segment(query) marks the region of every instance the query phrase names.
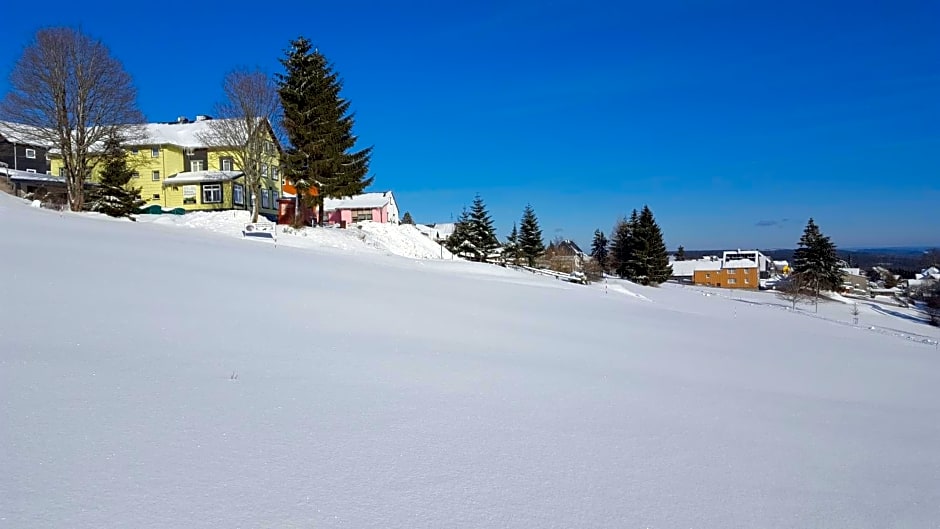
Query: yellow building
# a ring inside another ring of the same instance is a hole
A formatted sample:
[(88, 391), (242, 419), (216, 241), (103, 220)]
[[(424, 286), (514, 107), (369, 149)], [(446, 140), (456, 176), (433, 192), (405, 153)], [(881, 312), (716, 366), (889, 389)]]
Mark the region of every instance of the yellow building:
[[(231, 149), (210, 146), (201, 138), (208, 132), (212, 118), (198, 115), (194, 122), (182, 117), (171, 123), (152, 123), (144, 125), (144, 139), (135, 145), (128, 145), (128, 162), (136, 173), (130, 184), (141, 189), (141, 198), (147, 202), (145, 208), (180, 209), (188, 211), (205, 211), (239, 209), (251, 209), (252, 198), (246, 190), (243, 174)], [(262, 189), (259, 197), (261, 214), (271, 218), (276, 217), (281, 186), (279, 163), (281, 148), (272, 133), (266, 152), (266, 159), (261, 167)], [(64, 174), (62, 159), (52, 155), (51, 174)], [(95, 166), (92, 173), (92, 181), (98, 181), (100, 167)]]

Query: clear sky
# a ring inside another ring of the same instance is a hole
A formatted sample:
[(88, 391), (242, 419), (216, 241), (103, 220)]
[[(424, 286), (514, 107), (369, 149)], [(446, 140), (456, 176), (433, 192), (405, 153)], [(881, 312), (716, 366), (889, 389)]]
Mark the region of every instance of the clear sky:
[(105, 42), (136, 79), (142, 111), (154, 122), (211, 112), (226, 71), (244, 65), (275, 73), (291, 38), (306, 36), (336, 65), (357, 116), (356, 132), (364, 145), (374, 145), (374, 190), (394, 189), (400, 205), (419, 222), (449, 222), (479, 192), (490, 208), (502, 240), (529, 202), (537, 210), (547, 240), (561, 235), (587, 246), (596, 227), (608, 233), (618, 217), (649, 203), (662, 227), (669, 248), (793, 247), (810, 215), (840, 247), (940, 245), (940, 2), (732, 2), (448, 1), (240, 2), (202, 2), (144, 5), (48, 0), (41, 3), (13, 2), (4, 7), (0, 91), (7, 91), (6, 75), (38, 26), (75, 25)]

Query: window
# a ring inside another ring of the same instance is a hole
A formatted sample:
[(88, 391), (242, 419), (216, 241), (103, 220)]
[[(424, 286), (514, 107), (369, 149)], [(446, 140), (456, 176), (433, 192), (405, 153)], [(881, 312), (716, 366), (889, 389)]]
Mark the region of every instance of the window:
[(35, 149), (32, 149), (29, 148), (25, 149), (25, 154), (26, 158), (31, 159), (35, 159), (36, 157), (36, 153)]
[(277, 208), (278, 192), (274, 190), (271, 190), (271, 207), (273, 208)]
[(152, 196), (153, 200), (159, 200), (160, 198), (160, 194), (153, 194)]
[(706, 273), (705, 275), (706, 279), (710, 279), (711, 278), (711, 274), (710, 273)]
[(737, 273), (737, 269), (733, 269), (727, 269), (727, 273), (731, 275), (735, 275)]
[(220, 184), (204, 184), (202, 188), (202, 202), (205, 204), (214, 204), (222, 202), (222, 192)]
[(64, 178), (65, 176), (65, 168), (63, 167), (62, 166), (59, 170), (59, 177)]
[(236, 183), (233, 187), (233, 200), (234, 204), (239, 205), (244, 205), (244, 186)]
[(275, 166), (272, 165), (271, 170), (271, 176), (273, 180), (277, 181), (279, 177), (279, 168)]
[(152, 181), (160, 181), (160, 172), (159, 170), (156, 170), (152, 171)]
[(353, 210), (353, 222), (369, 221), (373, 220), (372, 209), (359, 209), (357, 210)]
[(137, 154), (139, 153), (139, 149), (137, 147), (133, 147), (131, 150), (131, 153), (136, 155)]
[(204, 169), (203, 162), (204, 164), (203, 160), (191, 160), (191, 171), (203, 171)]
[(745, 277), (744, 279), (744, 283), (747, 284), (749, 284), (749, 278)]
[(269, 207), (268, 198), (269, 200), (268, 190), (264, 189), (262, 189), (261, 194), (261, 207), (265, 209), (269, 208)]
[(153, 147), (151, 150), (151, 154), (152, 158), (156, 158), (159, 157), (160, 151), (159, 147)]
[(261, 163), (260, 170), (262, 178), (263, 177), (267, 177), (268, 173), (268, 165), (265, 163)]
[(25, 170), (27, 171), (25, 172), (30, 173), (36, 173), (38, 172), (34, 169), (29, 169), (29, 168)]
[(728, 278), (727, 280), (727, 284), (732, 285), (736, 284), (736, 279), (734, 278)]
[(135, 171), (134, 171), (131, 176), (134, 179), (138, 179), (140, 175), (139, 172)]
[(221, 166), (223, 171), (231, 171), (232, 169), (232, 160), (227, 158), (221, 160)]

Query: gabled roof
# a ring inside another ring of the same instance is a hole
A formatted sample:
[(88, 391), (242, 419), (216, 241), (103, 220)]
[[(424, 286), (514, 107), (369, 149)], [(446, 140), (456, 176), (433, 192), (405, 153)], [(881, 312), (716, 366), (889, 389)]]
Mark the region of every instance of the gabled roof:
[(48, 149), (52, 147), (52, 143), (47, 140), (48, 136), (48, 132), (38, 127), (5, 121), (0, 121), (0, 135), (8, 141), (19, 144), (39, 147)]
[(324, 201), (324, 211), (333, 211), (343, 209), (368, 209), (384, 207), (393, 201), (392, 191), (367, 193), (341, 199), (336, 199), (326, 198)]
[(237, 179), (245, 174), (240, 171), (192, 171), (178, 173), (167, 178), (163, 183), (163, 187), (188, 184), (222, 182)]

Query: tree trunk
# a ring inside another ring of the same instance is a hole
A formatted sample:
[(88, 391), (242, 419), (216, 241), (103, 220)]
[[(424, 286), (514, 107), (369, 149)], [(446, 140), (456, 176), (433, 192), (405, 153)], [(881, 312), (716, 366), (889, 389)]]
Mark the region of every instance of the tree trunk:
[(84, 204), (83, 186), (80, 180), (77, 176), (72, 175), (68, 177), (67, 190), (69, 206), (70, 210), (76, 212), (82, 211)]
[(259, 208), (258, 193), (253, 188), (252, 193), (252, 217), (251, 223), (258, 223), (259, 212)]
[(324, 209), (325, 201), (322, 196), (318, 195), (317, 198), (317, 225), (322, 226), (325, 221), (325, 213)]

